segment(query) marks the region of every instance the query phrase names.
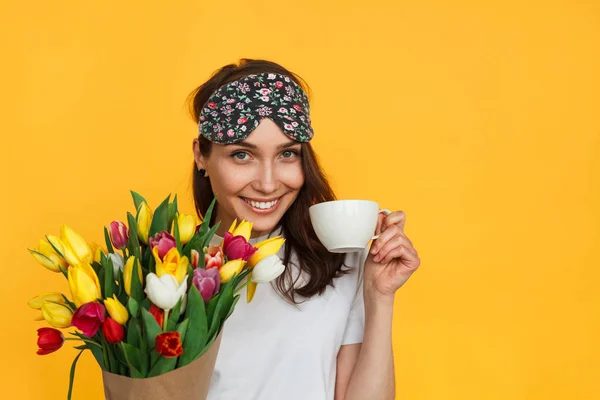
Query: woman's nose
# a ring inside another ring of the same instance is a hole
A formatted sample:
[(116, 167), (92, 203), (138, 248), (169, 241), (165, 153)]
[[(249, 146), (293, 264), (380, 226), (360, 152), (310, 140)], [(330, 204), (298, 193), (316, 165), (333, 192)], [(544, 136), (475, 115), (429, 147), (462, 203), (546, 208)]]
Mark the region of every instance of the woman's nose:
[(277, 178), (276, 173), (274, 168), (270, 166), (260, 168), (257, 172), (257, 176), (254, 182), (254, 189), (263, 193), (272, 193), (276, 191), (277, 187)]

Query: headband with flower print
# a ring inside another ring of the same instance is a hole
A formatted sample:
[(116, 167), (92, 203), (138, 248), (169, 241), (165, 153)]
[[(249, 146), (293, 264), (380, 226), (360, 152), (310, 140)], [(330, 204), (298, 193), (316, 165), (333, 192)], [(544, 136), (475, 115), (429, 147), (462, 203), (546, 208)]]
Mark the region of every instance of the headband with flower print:
[(268, 118), (275, 122), (288, 137), (299, 142), (307, 142), (313, 138), (313, 131), (311, 124), (309, 103), (306, 94), (302, 88), (287, 76), (275, 73), (264, 73), (260, 74), (252, 74), (222, 86), (212, 94), (203, 108), (199, 117), (199, 133), (211, 141), (223, 144), (235, 143), (245, 139), (259, 124), (262, 119)]

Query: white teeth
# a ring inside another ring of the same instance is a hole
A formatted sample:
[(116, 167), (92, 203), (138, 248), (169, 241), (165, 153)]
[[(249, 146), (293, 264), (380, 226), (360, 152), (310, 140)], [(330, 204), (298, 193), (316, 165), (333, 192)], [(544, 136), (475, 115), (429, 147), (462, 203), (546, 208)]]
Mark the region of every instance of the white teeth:
[(269, 202), (257, 202), (243, 198), (243, 199), (253, 207), (261, 209), (269, 209), (276, 205), (279, 200), (279, 199)]

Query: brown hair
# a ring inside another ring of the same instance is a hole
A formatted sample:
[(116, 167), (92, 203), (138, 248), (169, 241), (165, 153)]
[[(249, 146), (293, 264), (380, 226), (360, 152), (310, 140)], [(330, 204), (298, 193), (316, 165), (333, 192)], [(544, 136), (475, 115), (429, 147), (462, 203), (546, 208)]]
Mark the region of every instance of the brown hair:
[[(305, 181), (296, 199), (281, 219), (282, 233), (286, 240), (283, 263), (290, 266), (290, 257), (293, 249), (299, 263), (298, 268), (309, 275), (309, 280), (305, 285), (299, 288), (292, 287), (300, 275), (292, 277), (291, 268), (286, 268), (285, 273), (278, 277), (275, 282), (276, 288), (284, 298), (292, 303), (298, 304), (296, 295), (308, 298), (318, 294), (322, 294), (328, 285), (334, 286), (334, 279), (347, 272), (344, 266), (344, 254), (332, 254), (318, 240), (309, 218), (309, 206), (321, 202), (335, 200), (335, 195), (318, 163), (317, 157), (309, 142), (301, 144), (302, 167), (305, 175)], [(188, 101), (191, 116), (197, 124), (202, 108), (212, 93), (224, 84), (234, 81), (250, 74), (257, 74), (271, 72), (288, 76), (304, 89), (308, 94), (308, 86), (304, 80), (292, 72), (273, 62), (264, 60), (241, 59), (238, 64), (229, 64), (214, 72), (210, 79), (190, 93)], [(193, 192), (196, 211), (200, 217), (205, 214), (214, 196), (209, 178), (202, 176), (194, 163), (193, 168)], [(203, 136), (199, 135), (200, 152), (205, 158), (211, 155), (212, 143)], [(214, 225), (218, 206), (217, 202), (209, 225)]]

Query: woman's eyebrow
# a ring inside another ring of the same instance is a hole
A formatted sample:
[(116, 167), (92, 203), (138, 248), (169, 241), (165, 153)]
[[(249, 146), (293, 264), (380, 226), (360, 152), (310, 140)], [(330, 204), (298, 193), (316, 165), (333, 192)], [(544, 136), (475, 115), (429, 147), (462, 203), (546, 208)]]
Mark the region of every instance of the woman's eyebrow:
[[(256, 145), (248, 142), (239, 142), (235, 143), (228, 144), (225, 146), (236, 146), (234, 145), (251, 149), (257, 149), (260, 147)], [(288, 142), (283, 144), (279, 146), (278, 145), (278, 149), (283, 149), (287, 148), (292, 147), (298, 143), (295, 141), (290, 141)]]

